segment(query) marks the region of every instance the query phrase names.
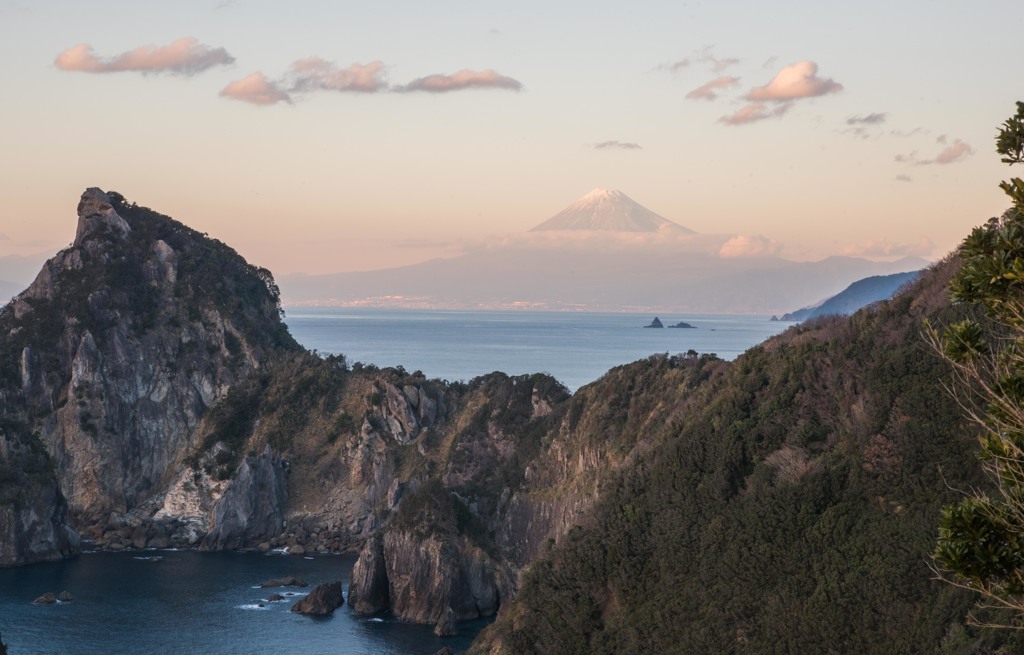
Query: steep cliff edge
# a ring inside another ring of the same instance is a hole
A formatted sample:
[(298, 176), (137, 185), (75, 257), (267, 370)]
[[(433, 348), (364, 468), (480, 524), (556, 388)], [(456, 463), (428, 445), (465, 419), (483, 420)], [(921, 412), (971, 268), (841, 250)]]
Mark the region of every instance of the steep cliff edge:
[(43, 443), (69, 508), (71, 523), (96, 540), (118, 524), (110, 518), (143, 509), (161, 498), (182, 459), (190, 451), (200, 417), (240, 379), (259, 369), (272, 354), (298, 349), (281, 322), (276, 288), (269, 273), (250, 265), (228, 247), (151, 210), (127, 203), (120, 195), (89, 188), (78, 205), (78, 223), (74, 242), (47, 262), (31, 286), (0, 311), (0, 393), (4, 419), (25, 425), (23, 438)]

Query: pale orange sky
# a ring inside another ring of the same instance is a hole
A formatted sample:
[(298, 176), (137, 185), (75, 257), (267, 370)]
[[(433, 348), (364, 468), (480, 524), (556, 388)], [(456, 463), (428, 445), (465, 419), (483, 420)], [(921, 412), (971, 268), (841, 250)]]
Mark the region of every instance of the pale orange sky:
[(1005, 63), (1019, 58), (1012, 40), (992, 38), (1015, 3), (932, 3), (925, 12), (875, 1), (842, 8), (809, 2), (750, 3), (519, 3), (498, 8), (468, 2), (400, 3), (353, 8), (326, 1), (136, 3), (0, 2), (0, 66), (6, 89), (0, 133), (0, 255), (55, 251), (73, 239), (76, 198), (88, 185), (116, 191), (225, 241), (253, 261), (278, 273), (377, 269), (456, 253), (467, 244), (528, 230), (595, 187), (620, 189), (647, 208), (701, 233), (740, 235), (774, 242), (782, 256), (809, 260), (835, 254), (942, 256), (975, 226), (1005, 208), (997, 182), (1010, 173), (991, 150), (995, 129), (1012, 111), (1020, 87), (1005, 79)]

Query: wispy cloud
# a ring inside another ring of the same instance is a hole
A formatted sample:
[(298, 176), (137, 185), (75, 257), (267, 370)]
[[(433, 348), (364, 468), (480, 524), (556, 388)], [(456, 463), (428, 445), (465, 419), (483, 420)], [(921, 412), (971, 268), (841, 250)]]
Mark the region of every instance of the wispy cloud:
[(858, 115), (852, 116), (846, 119), (845, 123), (848, 127), (839, 131), (839, 133), (853, 136), (862, 139), (868, 139), (874, 137), (879, 137), (880, 133), (871, 129), (886, 122), (887, 118), (887, 113), (870, 113), (862, 116)]
[(672, 73), (676, 73), (690, 66), (692, 62), (688, 57), (674, 62), (664, 63), (657, 66), (657, 70), (666, 71)]
[(677, 73), (689, 67), (694, 64), (708, 64), (710, 68), (713, 72), (721, 72), (728, 68), (740, 62), (739, 58), (729, 57), (717, 57), (712, 54), (713, 46), (707, 46), (694, 52), (691, 57), (684, 58), (674, 62), (664, 63), (657, 66), (657, 70), (666, 71), (672, 73)]
[(895, 176), (895, 180), (901, 182), (906, 182), (908, 183), (914, 181), (909, 175), (903, 174), (899, 174)]
[(862, 116), (858, 115), (850, 117), (846, 120), (846, 124), (851, 126), (868, 125), (877, 125), (886, 122), (887, 118), (887, 113), (883, 112), (881, 113), (872, 113)]
[(771, 118), (777, 118), (783, 116), (791, 107), (792, 103), (783, 103), (771, 106), (764, 103), (754, 102), (744, 106), (731, 115), (721, 117), (719, 121), (726, 124), (735, 126), (748, 124)]
[(168, 46), (147, 45), (107, 58), (97, 56), (92, 46), (87, 44), (79, 44), (60, 53), (54, 63), (60, 69), (66, 71), (92, 73), (137, 72), (145, 74), (167, 73), (188, 76), (194, 75), (216, 66), (232, 64), (235, 60), (224, 48), (213, 48), (200, 43), (193, 36), (176, 40)]
[(449, 75), (441, 74), (435, 74), (415, 79), (403, 86), (395, 87), (395, 91), (411, 92), (420, 91), (432, 93), (443, 93), (471, 89), (501, 89), (519, 92), (523, 86), (518, 80), (502, 75), (491, 69), (476, 71), (465, 69)]
[(838, 92), (844, 89), (842, 85), (830, 79), (818, 77), (818, 66), (815, 62), (805, 60), (783, 68), (768, 84), (753, 89), (746, 95), (746, 99), (753, 101), (767, 101), (780, 102), (805, 98), (815, 97)]
[(686, 94), (686, 99), (694, 99), (713, 100), (717, 98), (720, 91), (738, 84), (739, 78), (728, 76), (720, 76), (692, 90)]
[(929, 165), (933, 164), (946, 165), (961, 162), (974, 153), (973, 148), (967, 143), (959, 139), (955, 139), (949, 144), (947, 135), (941, 135), (935, 140), (938, 144), (947, 146), (932, 158), (922, 159), (918, 157), (916, 150), (906, 154), (899, 154), (895, 155), (895, 161), (915, 166)]
[(909, 130), (891, 130), (889, 134), (897, 137), (904, 138), (922, 135), (926, 135), (930, 132), (920, 127), (916, 127)]
[(606, 141), (593, 144), (592, 148), (601, 150), (610, 149), (616, 149), (633, 150), (642, 149), (642, 146), (636, 143), (628, 142), (622, 142), (615, 140)]
[(289, 94), (273, 82), (269, 80), (261, 72), (256, 72), (242, 79), (232, 82), (220, 91), (220, 96), (261, 106), (268, 106), (282, 102), (290, 104), (292, 100)]
[(315, 91), (324, 91), (370, 93), (378, 92), (387, 88), (384, 64), (377, 60), (364, 65), (357, 63), (343, 69), (333, 63), (318, 57), (310, 57), (293, 62), (286, 77), (289, 93), (305, 93)]
[(772, 239), (759, 235), (738, 235), (728, 240), (719, 250), (719, 257), (726, 258), (770, 257), (778, 255), (781, 250), (781, 244)]
[(840, 254), (847, 256), (866, 257), (892, 257), (915, 256), (929, 256), (934, 249), (934, 243), (925, 235), (916, 241), (908, 243), (894, 243), (885, 238), (868, 240), (861, 243), (849, 245), (841, 249)]

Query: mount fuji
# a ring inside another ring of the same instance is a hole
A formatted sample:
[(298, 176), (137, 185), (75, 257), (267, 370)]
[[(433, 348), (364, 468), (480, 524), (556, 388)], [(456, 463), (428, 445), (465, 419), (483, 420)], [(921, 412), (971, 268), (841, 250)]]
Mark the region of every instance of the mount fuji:
[(815, 262), (793, 262), (766, 253), (755, 256), (726, 256), (731, 235), (706, 235), (697, 233), (638, 204), (620, 191), (597, 189), (527, 232), (513, 234), (449, 259), (436, 259), (408, 266), (371, 271), (315, 275), (289, 274), (278, 278), (285, 306), (320, 305), (461, 309), (511, 309), (663, 312), (777, 314), (836, 294), (855, 281), (865, 277), (918, 270), (928, 263), (911, 257), (894, 262), (878, 262), (852, 257), (831, 257)]
[(677, 232), (685, 234), (695, 234), (695, 232), (669, 220), (640, 205), (618, 190), (595, 189), (554, 216), (531, 229), (531, 232), (559, 230), (589, 230), (635, 232)]

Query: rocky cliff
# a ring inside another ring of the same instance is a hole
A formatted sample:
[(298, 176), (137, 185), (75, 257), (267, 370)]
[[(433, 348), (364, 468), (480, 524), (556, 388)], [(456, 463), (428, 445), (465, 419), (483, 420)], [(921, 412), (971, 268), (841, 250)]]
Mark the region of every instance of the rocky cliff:
[(200, 418), (233, 384), (261, 367), (274, 353), (298, 348), (279, 319), (276, 288), (269, 273), (248, 264), (231, 249), (153, 211), (126, 202), (121, 196), (92, 188), (80, 198), (75, 241), (46, 263), (33, 283), (0, 311), (0, 349), (3, 359), (0, 381), (4, 420), (25, 426), (23, 440), (42, 445), (59, 483), (68, 510), (56, 505), (46, 514), (61, 518), (67, 510), (72, 524), (92, 539), (137, 530), (139, 518), (151, 515), (193, 444)]
[(551, 377), (492, 374), (464, 384), (428, 380), (422, 373), (350, 364), (342, 357), (323, 357), (299, 350), (280, 321), (276, 287), (269, 273), (246, 263), (228, 247), (114, 193), (89, 188), (81, 197), (75, 241), (45, 264), (33, 284), (0, 312), (3, 408), (6, 470), (35, 481), (38, 491), (1, 502), (5, 564), (74, 553), (77, 542), (72, 526), (100, 545), (118, 549), (189, 545), (210, 549), (287, 547), (291, 552), (362, 550), (351, 589), (355, 610), (370, 613), (390, 611), (406, 620), (431, 623), (489, 616), (516, 594), (519, 570), (565, 532), (598, 494), (607, 473), (624, 463), (644, 435), (628, 372), (613, 373), (606, 384), (573, 398)]

